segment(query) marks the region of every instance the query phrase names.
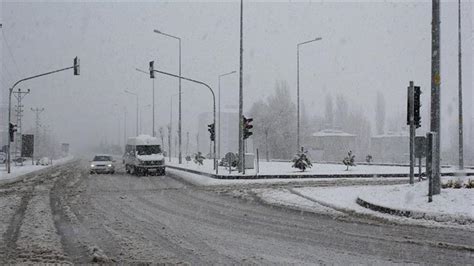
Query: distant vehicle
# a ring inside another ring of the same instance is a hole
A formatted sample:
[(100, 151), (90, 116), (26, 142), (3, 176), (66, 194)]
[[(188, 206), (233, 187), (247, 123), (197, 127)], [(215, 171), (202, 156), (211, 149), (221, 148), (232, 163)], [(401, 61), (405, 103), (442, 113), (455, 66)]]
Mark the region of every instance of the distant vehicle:
[(12, 160), (17, 163), (22, 163), (26, 161), (28, 159), (24, 157), (18, 157)]
[(146, 135), (139, 135), (141, 136), (129, 138), (125, 148), (125, 153), (123, 157), (126, 172), (130, 174), (138, 175), (138, 176), (150, 174), (161, 175), (165, 175), (165, 162), (161, 147), (157, 138)]
[(0, 152), (0, 163), (4, 164), (6, 161), (7, 156), (6, 153), (2, 152)]
[(50, 164), (50, 159), (47, 157), (43, 157), (37, 161), (37, 165), (39, 165), (46, 166)]
[(115, 172), (115, 167), (114, 165), (115, 161), (112, 156), (103, 154), (98, 154), (100, 155), (95, 155), (92, 161), (91, 160), (90, 170), (90, 174), (101, 173), (107, 173), (114, 174)]

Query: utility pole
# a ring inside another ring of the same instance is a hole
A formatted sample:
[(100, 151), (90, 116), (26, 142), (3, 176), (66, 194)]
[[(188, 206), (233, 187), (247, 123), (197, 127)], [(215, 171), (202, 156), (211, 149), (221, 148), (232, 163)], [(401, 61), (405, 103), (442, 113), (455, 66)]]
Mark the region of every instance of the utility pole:
[(124, 146), (128, 145), (127, 144), (127, 122), (126, 124), (127, 118), (127, 109), (128, 108), (124, 107)]
[(186, 157), (188, 155), (189, 143), (189, 132), (186, 132)]
[(36, 157), (38, 156), (39, 140), (40, 140), (39, 135), (39, 130), (41, 126), (40, 118), (40, 114), (44, 111), (44, 108), (31, 108), (31, 109), (35, 114), (35, 127), (34, 146), (34, 156), (32, 157)]
[(459, 144), (458, 142), (459, 148), (459, 168), (461, 171), (464, 167), (463, 150), (463, 115), (462, 92), (462, 53), (461, 30), (461, 0), (458, 0), (458, 61), (459, 67), (458, 72), (459, 78), (458, 76), (459, 85), (458, 89), (459, 89), (458, 95), (459, 105), (458, 103), (459, 113)]
[[(22, 140), (22, 124), (23, 110), (22, 99), (30, 92), (29, 88), (27, 91), (23, 91), (20, 89), (16, 90), (18, 91), (13, 91), (14, 96), (17, 100), (16, 111), (16, 116), (17, 130), (16, 134), (17, 134), (15, 146), (15, 156), (17, 157), (21, 156)], [(21, 160), (21, 165), (23, 165), (23, 163)]]
[(239, 122), (239, 172), (242, 172), (242, 174), (245, 174), (245, 155), (243, 152), (243, 0), (241, 0), (240, 13), (240, 62), (239, 85), (239, 118), (238, 116)]
[(432, 0), (432, 33), (431, 72), (431, 118), (430, 131), (436, 133), (434, 141), (435, 141), (433, 159), (433, 165), (434, 165), (432, 173), (433, 179), (433, 195), (440, 194), (440, 151), (441, 153), (440, 146), (441, 135), (440, 124), (440, 90), (441, 86), (440, 65), (440, 0)]
[(152, 137), (156, 137), (155, 126), (155, 83), (153, 78), (152, 81), (152, 89), (153, 91), (152, 96), (153, 100), (152, 107)]

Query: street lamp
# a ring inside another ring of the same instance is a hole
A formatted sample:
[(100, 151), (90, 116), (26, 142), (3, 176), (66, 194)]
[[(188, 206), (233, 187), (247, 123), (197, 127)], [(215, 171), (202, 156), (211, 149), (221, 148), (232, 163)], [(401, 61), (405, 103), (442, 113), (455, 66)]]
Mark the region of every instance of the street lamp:
[[(152, 81), (152, 136), (155, 137), (155, 93), (154, 78)], [(136, 68), (135, 69), (136, 71), (144, 73), (148, 75), (148, 72), (146, 72), (140, 69)]]
[(220, 149), (221, 151), (221, 79), (222, 77), (236, 73), (236, 71), (232, 71), (232, 72), (225, 73), (218, 76), (218, 150), (217, 155), (218, 153), (218, 158), (221, 158)]
[[(178, 136), (179, 154), (178, 156), (179, 164), (182, 164), (182, 146), (181, 148), (182, 142), (182, 136), (181, 132), (182, 124), (182, 113), (181, 102), (182, 104), (181, 95), (181, 78), (179, 80), (179, 106), (178, 110), (179, 114), (178, 113), (179, 118), (178, 125)], [(181, 38), (165, 33), (162, 32), (156, 29), (153, 31), (158, 34), (162, 35), (178, 40), (179, 44), (179, 77), (181, 77), (181, 42)]]
[(124, 90), (124, 92), (135, 96), (136, 98), (136, 136), (140, 135), (139, 134), (139, 129), (138, 125), (139, 119), (139, 105), (138, 94), (133, 92), (127, 91), (129, 90)]
[(300, 98), (299, 79), (299, 64), (300, 58), (299, 60), (300, 48), (301, 46), (310, 43), (321, 40), (323, 38), (319, 37), (317, 38), (303, 42), (297, 44), (297, 151), (301, 150), (300, 149)]
[(172, 127), (172, 117), (173, 103), (173, 99), (174, 97), (179, 95), (179, 93), (178, 93), (171, 95), (170, 100), (170, 111), (169, 134), (169, 157), (171, 161), (171, 149)]
[[(153, 69), (153, 64), (154, 63), (150, 62), (150, 74), (155, 72), (185, 80), (202, 85), (208, 88), (212, 95), (213, 103), (213, 123), (215, 126), (216, 120), (216, 103), (215, 94), (211, 87), (207, 84), (203, 82), (196, 80), (180, 76), (166, 72), (158, 70)], [(216, 142), (214, 139), (213, 152), (214, 164), (214, 168), (216, 171), (216, 176), (218, 173), (218, 167), (216, 157)], [(152, 78), (151, 74), (150, 77)], [(178, 98), (181, 98), (181, 94), (180, 97)]]
[(140, 107), (140, 114), (139, 116), (140, 124), (139, 131), (141, 135), (143, 131), (142, 129), (142, 125), (143, 113), (143, 109), (153, 106), (150, 104), (147, 105), (143, 106)]
[[(116, 113), (117, 115), (118, 126), (117, 135), (117, 140), (118, 146), (121, 146), (121, 135), (120, 131), (121, 127), (121, 121), (120, 123), (121, 118), (121, 114), (120, 113)], [(120, 108), (119, 104), (113, 104), (113, 107), (117, 108), (118, 112)]]

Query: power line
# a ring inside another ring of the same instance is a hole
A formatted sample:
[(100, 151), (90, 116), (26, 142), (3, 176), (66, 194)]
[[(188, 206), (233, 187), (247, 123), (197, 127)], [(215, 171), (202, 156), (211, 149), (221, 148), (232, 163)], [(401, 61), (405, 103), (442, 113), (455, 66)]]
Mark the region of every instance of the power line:
[(20, 72), (19, 69), (19, 68), (14, 57), (9, 45), (9, 44), (6, 38), (4, 31), (2, 29), (2, 35), (8, 51), (15, 66), (18, 72)]

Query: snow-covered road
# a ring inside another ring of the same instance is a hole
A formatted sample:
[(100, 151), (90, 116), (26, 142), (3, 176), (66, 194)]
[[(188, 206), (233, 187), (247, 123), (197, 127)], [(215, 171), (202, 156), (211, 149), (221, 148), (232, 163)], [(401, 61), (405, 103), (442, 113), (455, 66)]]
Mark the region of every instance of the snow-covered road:
[[(134, 263), (147, 262), (205, 264), (384, 264), (403, 263), (441, 264), (465, 265), (472, 262), (474, 242), (471, 235), (462, 230), (440, 229), (385, 224), (379, 221), (327, 214), (317, 214), (270, 207), (251, 198), (242, 198), (233, 196), (238, 188), (198, 187), (187, 185), (168, 176), (158, 177), (138, 177), (126, 175), (119, 167), (116, 175), (89, 175), (85, 164), (75, 162), (56, 167), (32, 180), (0, 187), (0, 264), (10, 263), (65, 262), (79, 263), (102, 262)], [(450, 243), (449, 248), (444, 248), (440, 243)]]

